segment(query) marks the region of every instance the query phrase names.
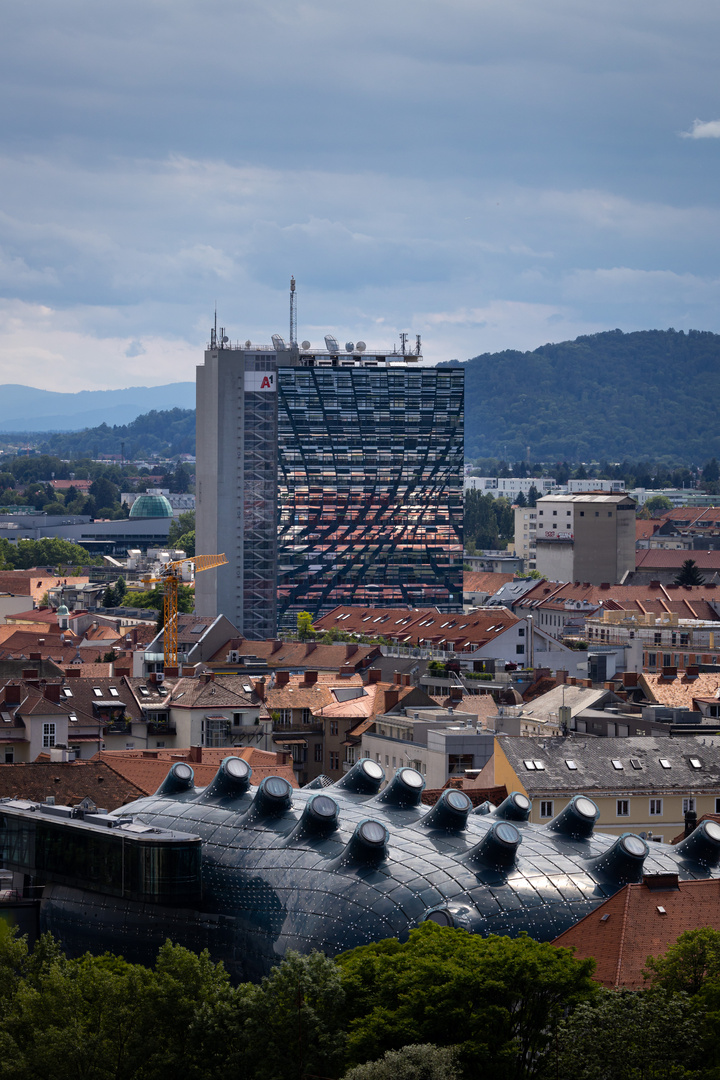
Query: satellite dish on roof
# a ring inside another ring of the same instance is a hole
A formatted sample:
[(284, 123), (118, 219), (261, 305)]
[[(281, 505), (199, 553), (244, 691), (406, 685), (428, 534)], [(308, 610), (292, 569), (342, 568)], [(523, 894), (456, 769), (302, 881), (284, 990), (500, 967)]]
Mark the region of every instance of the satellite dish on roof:
[(345, 348), (347, 352), (353, 352), (354, 348), (354, 343), (351, 341), (345, 343)]
[(223, 344), (228, 342), (229, 340), (228, 336), (226, 335), (225, 334), (222, 338), (222, 342)]
[(301, 343), (301, 347), (303, 350), (307, 350), (311, 348), (311, 344), (309, 341), (305, 340)]
[(250, 348), (252, 344), (251, 340), (249, 338), (247, 341), (246, 339), (245, 346), (246, 348)]
[(365, 341), (359, 341), (355, 344), (355, 348), (357, 352), (364, 352), (367, 347)]

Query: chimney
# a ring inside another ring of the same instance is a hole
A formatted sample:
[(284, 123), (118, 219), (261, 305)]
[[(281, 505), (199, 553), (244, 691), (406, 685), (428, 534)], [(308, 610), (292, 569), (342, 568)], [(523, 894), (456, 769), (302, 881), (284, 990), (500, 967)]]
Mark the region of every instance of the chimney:
[(582, 680), (578, 680), (578, 685), (584, 686), (586, 688), (592, 688), (592, 679), (584, 679)]
[(372, 684), (380, 682), (381, 678), (381, 670), (376, 668), (372, 668), (367, 671), (368, 679), (368, 683)]
[(651, 580), (649, 584), (651, 589), (660, 589), (662, 583), (658, 580)]
[(567, 683), (568, 675), (569, 674), (567, 670), (561, 670), (556, 671), (556, 685), (562, 685)]
[(696, 665), (687, 665), (685, 672), (685, 676), (687, 680), (694, 680), (698, 678), (699, 674), (699, 667)]
[(287, 685), (289, 681), (290, 677), (290, 673), (286, 671), (277, 671), (275, 684), (276, 688), (281, 688)]
[[(197, 673), (197, 665), (183, 665), (181, 671), (182, 677), (194, 677)], [(118, 672), (118, 668), (116, 666), (116, 673)]]
[(662, 679), (668, 681), (672, 681), (676, 678), (677, 674), (677, 666), (663, 666), (662, 673)]
[(254, 682), (254, 687), (256, 695), (262, 700), (265, 700), (265, 679), (260, 679)]
[(624, 687), (637, 687), (638, 683), (638, 672), (624, 672), (622, 675), (622, 683)]
[(591, 587), (591, 583), (589, 582), (583, 582), (581, 586), (585, 589), (587, 589)]
[(384, 691), (384, 704), (383, 711), (388, 712), (397, 705), (399, 698), (399, 691), (395, 689)]
[(352, 656), (357, 652), (359, 648), (358, 644), (346, 644), (345, 649), (345, 654), (346, 660)]
[(271, 648), (271, 654), (273, 654), (281, 649), (282, 645), (283, 645), (283, 641), (279, 639), (273, 639), (271, 643), (272, 647)]
[(451, 699), (456, 702), (461, 700), (464, 692), (462, 687), (453, 685), (450, 689), (450, 695)]
[(48, 683), (45, 687), (44, 695), (47, 699), (56, 703), (60, 702), (60, 683)]
[(202, 745), (192, 745), (189, 751), (188, 760), (193, 763), (198, 764), (202, 763)]
[(22, 669), (22, 677), (26, 682), (30, 682), (37, 683), (39, 679), (39, 673), (38, 669)]
[(395, 671), (393, 680), (396, 685), (402, 685), (402, 675), (399, 671)]
[(215, 672), (203, 672), (202, 676), (205, 684), (215, 681)]
[(81, 678), (81, 672), (79, 667), (68, 667), (64, 669), (64, 673), (67, 678)]
[(4, 700), (7, 705), (15, 705), (20, 703), (21, 699), (21, 686), (16, 683), (7, 683), (4, 689)]
[(129, 677), (131, 673), (131, 670), (129, 666), (123, 666), (116, 664), (114, 666), (114, 675), (117, 677)]
[(606, 582), (604, 582), (600, 584), (600, 589), (606, 591), (610, 589), (610, 583)]
[(411, 678), (410, 674), (405, 674), (403, 677), (403, 685), (408, 686), (412, 685), (411, 684)]
[(164, 669), (164, 673), (166, 677), (170, 677), (174, 678), (178, 677), (179, 673), (179, 668), (176, 666), (166, 666)]
[(29, 652), (29, 658), (31, 661), (40, 662), (42, 659), (42, 654), (39, 652)]
[(306, 642), (305, 647), (305, 656), (310, 655), (317, 647), (317, 643), (313, 642)]
[(318, 677), (318, 670), (306, 670), (304, 674), (304, 680), (305, 684), (309, 686), (313, 685), (317, 683)]

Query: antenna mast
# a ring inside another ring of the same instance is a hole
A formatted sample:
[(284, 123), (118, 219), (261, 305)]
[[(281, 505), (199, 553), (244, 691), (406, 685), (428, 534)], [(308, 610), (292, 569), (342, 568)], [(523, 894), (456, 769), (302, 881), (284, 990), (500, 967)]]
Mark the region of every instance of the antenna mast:
[(296, 288), (294, 276), (291, 276), (290, 289), (290, 346), (297, 346), (297, 321), (296, 298)]

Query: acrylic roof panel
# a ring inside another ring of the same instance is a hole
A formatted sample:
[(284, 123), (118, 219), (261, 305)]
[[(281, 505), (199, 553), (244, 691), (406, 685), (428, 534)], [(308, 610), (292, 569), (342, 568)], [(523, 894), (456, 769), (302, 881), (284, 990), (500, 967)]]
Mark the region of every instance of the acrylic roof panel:
[[(239, 766), (222, 767), (208, 787), (194, 786), (188, 762), (177, 763), (158, 792), (122, 809), (138, 823), (201, 838), (203, 890), (194, 910), (147, 904), (140, 909), (119, 897), (109, 899), (78, 884), (74, 889), (48, 893), (42, 907), (43, 926), (59, 936), (71, 953), (83, 952), (91, 932), (93, 949), (120, 948), (128, 960), (150, 961), (166, 936), (194, 949), (204, 940), (214, 958), (225, 958), (233, 979), (260, 978), (290, 947), (306, 953), (315, 948), (331, 956), (354, 946), (392, 936), (401, 937), (426, 919), (484, 935), (528, 933), (539, 941), (552, 941), (630, 881), (642, 881), (642, 874), (677, 874), (681, 880), (718, 878), (720, 869), (705, 867), (679, 846), (646, 843), (638, 837), (610, 837), (592, 832), (593, 804), (581, 800), (582, 834), (576, 832), (579, 810), (567, 829), (560, 818), (545, 827), (527, 822), (528, 803), (516, 794), (491, 813), (471, 813), (471, 801), (460, 789), (448, 788), (431, 809), (421, 803), (423, 778), (413, 770), (401, 768), (378, 795), (385, 771), (366, 758), (334, 785), (294, 789), (281, 777), (270, 777), (256, 788)], [(33, 817), (29, 810), (17, 809), (12, 814)]]

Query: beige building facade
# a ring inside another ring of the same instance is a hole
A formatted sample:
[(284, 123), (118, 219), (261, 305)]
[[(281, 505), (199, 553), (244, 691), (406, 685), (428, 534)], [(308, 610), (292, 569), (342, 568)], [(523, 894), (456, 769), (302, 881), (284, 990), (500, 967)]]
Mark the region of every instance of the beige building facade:
[(553, 581), (584, 582), (597, 585), (619, 583), (627, 571), (635, 570), (635, 500), (624, 495), (578, 494), (545, 496), (537, 502), (536, 555), (536, 569), (546, 578)]

